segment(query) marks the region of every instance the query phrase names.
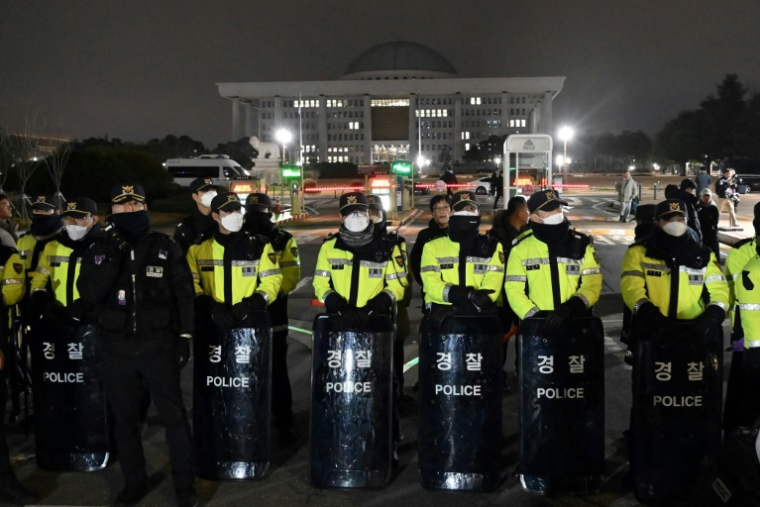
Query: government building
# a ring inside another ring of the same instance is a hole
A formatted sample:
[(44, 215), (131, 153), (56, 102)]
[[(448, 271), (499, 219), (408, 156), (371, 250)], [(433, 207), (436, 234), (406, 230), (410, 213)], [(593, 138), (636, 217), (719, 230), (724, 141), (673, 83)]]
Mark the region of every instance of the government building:
[(389, 162), (397, 159), (418, 160), (421, 156), (434, 164), (445, 158), (453, 162), (459, 162), (470, 146), (495, 135), (507, 135), (515, 133), (552, 133), (552, 102), (562, 88), (565, 77), (504, 77), (472, 78), (462, 77), (445, 57), (428, 47), (412, 42), (399, 41), (386, 43), (370, 48), (353, 61), (339, 79), (327, 81), (217, 83), (219, 94), (232, 103), (232, 139), (256, 135), (262, 142), (277, 143), (275, 133), (281, 129), (289, 130), (294, 138), (287, 150), (291, 159), (298, 160), (298, 145), (302, 147), (304, 159), (333, 162), (350, 162), (359, 165)]

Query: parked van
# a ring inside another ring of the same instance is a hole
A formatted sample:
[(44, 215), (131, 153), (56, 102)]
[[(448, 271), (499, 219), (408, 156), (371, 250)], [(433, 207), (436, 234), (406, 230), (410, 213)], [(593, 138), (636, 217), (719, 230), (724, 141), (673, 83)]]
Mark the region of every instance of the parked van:
[(197, 178), (212, 178), (216, 184), (227, 186), (230, 180), (251, 178), (249, 172), (233, 160), (226, 155), (201, 155), (200, 157), (192, 158), (188, 158), (168, 159), (163, 165), (172, 176), (177, 184), (184, 186), (189, 186), (192, 181)]

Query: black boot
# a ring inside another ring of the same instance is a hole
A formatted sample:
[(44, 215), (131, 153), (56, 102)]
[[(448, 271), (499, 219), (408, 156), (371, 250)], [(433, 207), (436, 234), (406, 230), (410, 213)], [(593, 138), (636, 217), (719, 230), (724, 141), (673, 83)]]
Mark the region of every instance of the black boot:
[(147, 483), (142, 482), (140, 483), (128, 484), (117, 496), (114, 503), (115, 507), (127, 507), (135, 505), (141, 501), (148, 492)]
[(20, 482), (14, 480), (0, 489), (0, 502), (7, 502), (16, 505), (25, 505), (39, 502), (41, 497), (24, 487)]
[(182, 489), (176, 491), (177, 497), (177, 507), (198, 507), (198, 499), (194, 487), (190, 486), (192, 487)]

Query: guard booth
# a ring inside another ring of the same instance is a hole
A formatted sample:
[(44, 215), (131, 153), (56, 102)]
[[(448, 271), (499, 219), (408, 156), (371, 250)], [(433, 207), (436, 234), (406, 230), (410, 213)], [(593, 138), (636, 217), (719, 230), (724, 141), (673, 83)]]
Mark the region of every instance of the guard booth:
[(295, 215), (301, 213), (301, 201), (302, 173), (302, 169), (300, 166), (290, 165), (283, 165), (281, 173), (283, 181), (288, 187), (288, 191), (291, 198), (291, 215)]
[(513, 134), (508, 137), (504, 144), (504, 153), (502, 173), (504, 177), (504, 191), (503, 208), (506, 209), (508, 199), (516, 195), (523, 195), (527, 197), (533, 193), (550, 187), (552, 179), (552, 159), (553, 141), (551, 136), (544, 134)]
[(408, 211), (410, 208), (410, 195), (414, 193), (406, 191), (404, 183), (404, 178), (412, 178), (412, 188), (413, 186), (413, 179), (412, 162), (407, 160), (396, 160), (391, 163), (391, 173), (395, 175), (396, 185), (396, 211)]

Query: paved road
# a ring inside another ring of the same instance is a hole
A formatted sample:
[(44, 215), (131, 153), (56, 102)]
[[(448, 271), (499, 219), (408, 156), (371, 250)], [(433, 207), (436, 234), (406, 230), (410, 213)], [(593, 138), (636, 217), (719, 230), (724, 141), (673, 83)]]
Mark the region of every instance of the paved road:
[[(298, 237), (302, 257), (303, 280), (291, 298), (292, 327), (288, 360), (294, 392), (294, 407), (299, 438), (295, 445), (285, 447), (273, 442), (271, 472), (265, 480), (257, 482), (221, 482), (197, 481), (202, 504), (210, 506), (279, 506), (302, 505), (329, 506), (402, 506), (411, 505), (443, 507), (464, 505), (557, 506), (601, 506), (620, 507), (638, 505), (624, 484), (627, 456), (621, 433), (626, 428), (630, 404), (630, 370), (622, 361), (624, 351), (619, 344), (622, 301), (619, 294), (619, 266), (625, 248), (633, 240), (633, 224), (615, 222), (616, 212), (607, 208), (612, 196), (574, 195), (568, 200), (572, 208), (567, 212), (576, 227), (594, 235), (604, 275), (603, 295), (595, 311), (603, 319), (605, 334), (605, 433), (606, 479), (600, 493), (586, 497), (536, 497), (524, 493), (512, 473), (517, 460), (518, 445), (517, 402), (513, 346), (506, 365), (511, 390), (504, 393), (504, 443), (503, 454), (504, 482), (497, 492), (489, 494), (464, 494), (423, 491), (418, 482), (416, 446), (417, 403), (404, 404), (402, 412), (402, 429), (405, 439), (401, 448), (401, 462), (389, 487), (379, 491), (323, 491), (312, 488), (309, 482), (308, 438), (311, 344), (311, 322), (321, 309), (312, 305), (311, 279), (318, 250), (324, 236), (337, 228), (336, 204), (333, 199), (312, 200), (320, 214), (306, 221), (288, 224), (288, 228)], [(56, 473), (38, 470), (34, 464), (34, 439), (26, 436), (19, 425), (9, 429), (13, 459), (23, 483), (44, 495), (43, 505), (70, 506), (107, 506), (122, 485), (117, 463), (97, 473)], [(142, 505), (149, 506), (174, 505), (164, 436), (155, 412), (151, 412), (145, 434), (145, 447), (154, 488)], [(410, 310), (413, 331), (405, 342), (406, 393), (415, 398), (417, 342), (420, 300), (417, 291)], [(411, 243), (429, 219), (429, 214), (423, 214), (399, 231)], [(192, 372), (187, 367), (183, 372), (183, 390), (187, 406), (192, 409)], [(483, 199), (485, 216), (490, 213), (490, 200)], [(751, 230), (745, 215), (741, 217), (745, 230)], [(425, 198), (417, 206), (427, 210)], [(743, 210), (750, 211), (754, 202), (749, 202)]]

